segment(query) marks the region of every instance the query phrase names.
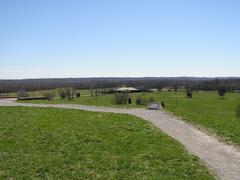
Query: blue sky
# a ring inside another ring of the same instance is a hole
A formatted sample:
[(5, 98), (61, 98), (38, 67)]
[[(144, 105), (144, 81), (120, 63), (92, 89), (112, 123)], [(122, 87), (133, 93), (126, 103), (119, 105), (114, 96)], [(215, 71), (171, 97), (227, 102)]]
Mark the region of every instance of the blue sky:
[(203, 77), (230, 76), (240, 76), (240, 0), (234, 0), (107, 0), (43, 0), (39, 1), (27, 0), (0, 0), (0, 78), (19, 78), (74, 77), (103, 77), (110, 76), (116, 77), (167, 76), (199, 76)]

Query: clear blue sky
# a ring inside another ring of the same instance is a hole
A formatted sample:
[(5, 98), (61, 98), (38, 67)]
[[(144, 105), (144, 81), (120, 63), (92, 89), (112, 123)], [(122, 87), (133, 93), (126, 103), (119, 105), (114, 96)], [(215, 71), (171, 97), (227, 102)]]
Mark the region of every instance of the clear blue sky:
[(38, 0), (0, 0), (0, 78), (82, 77), (115, 76), (113, 77), (139, 76), (240, 76), (240, 0), (234, 0)]

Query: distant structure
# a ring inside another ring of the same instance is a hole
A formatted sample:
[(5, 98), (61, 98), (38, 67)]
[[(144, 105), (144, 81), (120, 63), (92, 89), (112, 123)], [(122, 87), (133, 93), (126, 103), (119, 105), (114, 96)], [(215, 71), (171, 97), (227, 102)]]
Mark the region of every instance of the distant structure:
[(240, 90), (235, 90), (232, 92), (236, 93), (240, 93)]
[(160, 90), (153, 88), (155, 89), (151, 89), (148, 91), (152, 92), (156, 92)]
[(163, 90), (161, 91), (166, 91), (164, 92), (170, 91), (168, 92), (173, 91), (175, 90), (171, 87), (165, 87), (161, 89)]
[(116, 93), (128, 93), (139, 92), (139, 90), (133, 87), (122, 87), (117, 89), (116, 88)]

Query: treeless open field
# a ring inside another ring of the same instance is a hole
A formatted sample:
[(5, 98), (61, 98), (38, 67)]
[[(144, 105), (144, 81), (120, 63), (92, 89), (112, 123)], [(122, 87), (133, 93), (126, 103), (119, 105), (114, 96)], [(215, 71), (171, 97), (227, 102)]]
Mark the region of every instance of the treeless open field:
[(105, 113), (98, 113), (75, 110), (69, 110), (49, 108), (9, 107), (0, 107), (0, 167), (0, 177), (4, 179), (20, 177), (24, 179), (35, 178), (51, 178), (56, 179), (73, 178), (97, 178), (101, 179), (118, 178), (138, 179), (146, 178), (157, 179), (161, 178), (180, 179), (213, 179), (213, 177), (203, 165), (199, 162), (198, 158), (188, 154), (184, 147), (164, 134), (158, 129), (152, 126), (148, 123), (134, 116)]

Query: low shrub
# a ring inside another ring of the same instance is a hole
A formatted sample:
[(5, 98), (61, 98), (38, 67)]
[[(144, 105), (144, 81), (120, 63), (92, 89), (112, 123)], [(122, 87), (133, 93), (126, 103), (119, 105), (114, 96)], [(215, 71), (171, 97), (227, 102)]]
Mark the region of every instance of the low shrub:
[(166, 106), (164, 101), (161, 101), (161, 107), (164, 108), (166, 107), (164, 106)]
[(187, 98), (190, 98), (191, 100), (192, 96), (192, 91), (187, 91)]
[(81, 95), (79, 91), (77, 94), (76, 92), (76, 97), (79, 98), (80, 98)]
[(132, 104), (132, 99), (130, 98), (128, 98), (128, 104)]
[(127, 104), (128, 98), (129, 98), (128, 94), (124, 93), (118, 93), (120, 94), (115, 94), (114, 99), (114, 103), (117, 104)]

